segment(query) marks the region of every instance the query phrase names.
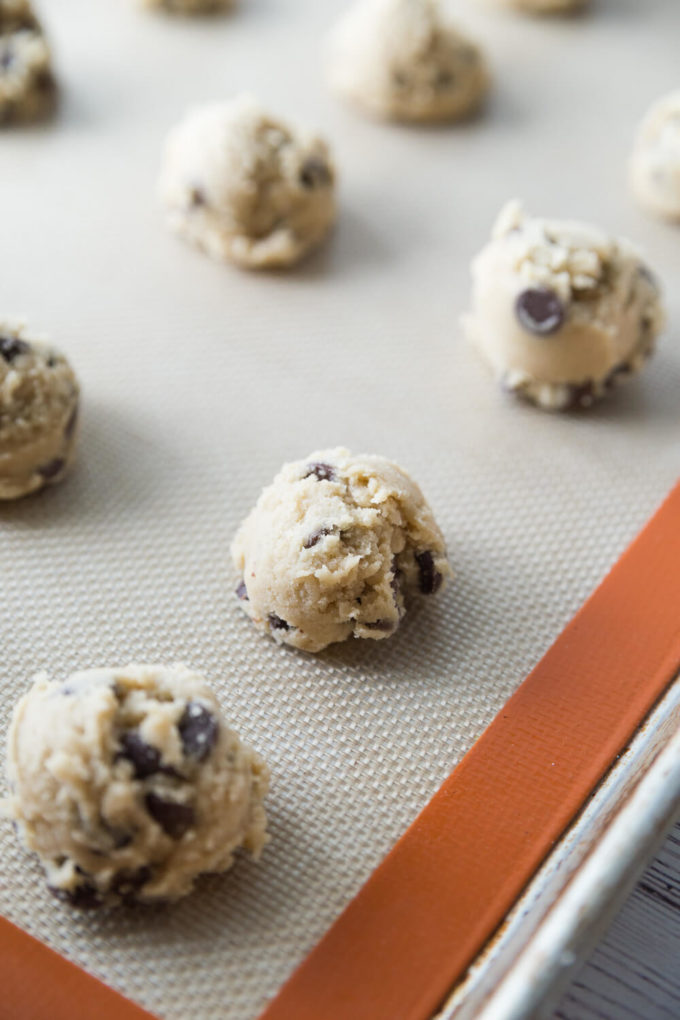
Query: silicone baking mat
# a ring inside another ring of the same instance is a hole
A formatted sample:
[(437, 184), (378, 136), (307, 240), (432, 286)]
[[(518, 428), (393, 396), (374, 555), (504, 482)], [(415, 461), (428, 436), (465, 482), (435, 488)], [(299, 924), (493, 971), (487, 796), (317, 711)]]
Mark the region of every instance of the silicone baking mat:
[[(590, 17), (540, 23), (461, 2), (453, 8), (488, 46), (497, 84), (486, 115), (464, 126), (421, 130), (374, 124), (337, 102), (323, 89), (320, 39), (343, 4), (308, 0), (245, 0), (232, 17), (186, 21), (153, 16), (117, 0), (54, 0), (42, 6), (64, 86), (61, 115), (47, 128), (2, 134), (0, 207), (6, 240), (0, 259), (2, 312), (21, 312), (69, 353), (81, 376), (85, 395), (81, 457), (73, 478), (50, 493), (0, 510), (0, 624), (4, 693), (3, 732), (13, 703), (39, 668), (61, 677), (74, 668), (136, 660), (186, 661), (211, 679), (232, 722), (269, 760), (274, 778), (268, 802), (272, 841), (258, 866), (243, 857), (228, 875), (204, 879), (194, 895), (172, 908), (96, 914), (72, 912), (44, 891), (39, 867), (17, 844), (9, 825), (1, 828), (0, 909), (8, 918), (162, 1017), (252, 1019), (332, 922), (566, 623), (674, 483), (680, 459), (680, 302), (672, 290), (680, 234), (637, 213), (626, 192), (625, 161), (636, 122), (654, 97), (676, 86), (679, 11), (672, 0), (603, 0)], [(279, 647), (256, 634), (235, 603), (227, 546), (240, 519), (283, 461), (334, 443), (394, 457), (412, 471), (430, 500), (448, 541), (457, 580), (442, 597), (415, 608), (389, 642), (340, 645), (315, 658)], [(640, 379), (588, 414), (552, 418), (502, 398), (463, 341), (456, 319), (466, 306), (469, 260), (487, 237), (498, 206), (516, 194), (538, 213), (589, 218), (639, 241), (667, 286), (671, 324), (657, 356)], [(163, 134), (185, 108), (246, 87), (283, 115), (320, 127), (333, 143), (341, 174), (341, 222), (327, 247), (293, 274), (248, 275), (210, 262), (167, 235), (153, 194)]]

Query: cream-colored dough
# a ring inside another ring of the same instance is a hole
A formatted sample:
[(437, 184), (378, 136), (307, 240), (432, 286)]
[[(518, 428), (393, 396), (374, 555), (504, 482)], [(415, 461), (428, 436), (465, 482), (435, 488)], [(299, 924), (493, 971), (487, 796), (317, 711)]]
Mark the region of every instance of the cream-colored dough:
[(493, 236), (472, 264), (472, 311), (463, 319), (466, 331), (504, 387), (551, 411), (590, 405), (615, 385), (641, 370), (665, 321), (658, 284), (636, 249), (629, 242), (611, 237), (587, 224), (527, 217), (517, 201), (505, 206), (495, 226)]
[(680, 89), (658, 100), (648, 112), (639, 130), (631, 161), (631, 182), (634, 193), (641, 205), (652, 213), (671, 220), (680, 220)]
[(160, 195), (166, 207), (171, 229), (215, 258), (233, 261), (247, 268), (287, 266), (297, 261), (324, 238), (335, 218), (335, 170), (326, 143), (316, 136), (293, 128), (268, 115), (251, 97), (241, 96), (229, 102), (212, 104), (193, 111), (173, 129), (167, 140), (160, 182)]
[(268, 771), (262, 759), (228, 727), (214, 695), (202, 677), (183, 666), (131, 666), (120, 669), (95, 669), (76, 673), (63, 682), (51, 681), (42, 673), (15, 708), (8, 736), (7, 778), (11, 792), (3, 812), (13, 820), (25, 845), (39, 856), (52, 892), (76, 906), (95, 906), (133, 900), (148, 902), (177, 899), (190, 891), (199, 873), (224, 871), (232, 865), (235, 849), (244, 846), (258, 856), (266, 840), (266, 818), (262, 803), (268, 784)]
[(36, 491), (63, 478), (73, 458), (78, 428), (78, 410), (79, 388), (75, 375), (65, 357), (53, 347), (30, 339), (20, 325), (0, 321), (0, 500), (14, 499)]
[(30, 121), (43, 117), (53, 109), (56, 97), (56, 83), (52, 72), (50, 51), (40, 24), (27, 0), (0, 0), (0, 125), (13, 122)]
[(463, 117), (478, 107), (488, 91), (489, 77), (482, 51), (446, 19), (437, 0), (359, 0), (339, 21), (329, 41), (329, 80), (331, 87), (378, 115), (402, 120), (423, 121), (449, 120)]
[(379, 640), (395, 632), (412, 596), (435, 594), (451, 574), (443, 536), (418, 486), (402, 468), (380, 456), (353, 456), (344, 448), (318, 451), (301, 461), (285, 464), (242, 525), (232, 545), (233, 561), (241, 579), (236, 592), (240, 605), (258, 627), (280, 641), (314, 653), (351, 636)]
[(508, 7), (518, 11), (534, 14), (559, 14), (572, 13), (582, 10), (589, 5), (590, 0), (490, 0), (498, 5)]
[(212, 13), (228, 9), (233, 6), (236, 0), (140, 0), (142, 6), (166, 10), (171, 13), (186, 14), (197, 14)]

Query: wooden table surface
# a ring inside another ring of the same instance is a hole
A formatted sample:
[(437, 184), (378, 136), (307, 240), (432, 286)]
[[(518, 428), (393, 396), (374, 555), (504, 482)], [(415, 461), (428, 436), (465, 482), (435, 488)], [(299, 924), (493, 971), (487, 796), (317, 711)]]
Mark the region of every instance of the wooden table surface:
[(558, 1007), (552, 1015), (552, 1020), (680, 1020), (680, 820), (668, 835), (662, 848), (585, 964), (573, 978)]

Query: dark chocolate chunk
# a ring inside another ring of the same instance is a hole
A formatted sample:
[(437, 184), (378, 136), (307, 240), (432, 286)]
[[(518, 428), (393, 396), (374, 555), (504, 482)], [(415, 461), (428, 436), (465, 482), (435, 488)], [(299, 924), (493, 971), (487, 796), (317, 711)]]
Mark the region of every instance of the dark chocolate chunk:
[(308, 189), (313, 189), (328, 186), (332, 181), (332, 176), (329, 168), (326, 162), (322, 159), (318, 157), (310, 157), (304, 163), (300, 171), (300, 181), (303, 186)]
[(75, 430), (78, 418), (78, 405), (76, 405), (68, 419), (64, 429), (64, 437), (69, 441), (72, 437)]
[(161, 769), (161, 755), (158, 749), (144, 741), (137, 731), (131, 730), (123, 733), (120, 738), (120, 742), (122, 749), (119, 756), (130, 761), (133, 765), (135, 777), (141, 779), (156, 773)]
[(15, 358), (22, 354), (30, 352), (30, 345), (21, 339), (13, 337), (8, 337), (0, 335), (0, 356), (4, 358), (8, 363), (12, 363)]
[(49, 480), (54, 478), (61, 473), (65, 465), (65, 462), (63, 458), (56, 458), (38, 468), (38, 472), (44, 479)]
[(74, 889), (61, 889), (49, 886), (49, 891), (58, 899), (74, 907), (88, 909), (96, 908), (102, 905), (102, 897), (98, 889), (90, 883), (86, 882), (76, 886)]
[(319, 542), (321, 538), (332, 533), (333, 528), (320, 528), (308, 537), (303, 544), (303, 548), (308, 549), (314, 547)]
[(565, 310), (559, 297), (555, 292), (547, 288), (530, 288), (519, 294), (515, 306), (516, 316), (521, 325), (527, 330), (537, 335), (545, 336), (557, 332), (564, 320)]
[(168, 801), (153, 793), (147, 793), (145, 800), (146, 808), (151, 817), (155, 820), (167, 835), (174, 839), (180, 839), (184, 834), (195, 822), (195, 812), (191, 806), (172, 801)]
[(129, 903), (134, 901), (136, 894), (143, 885), (151, 878), (152, 871), (147, 865), (135, 870), (123, 869), (114, 875), (111, 884), (111, 891), (119, 896), (124, 903)]
[(436, 570), (432, 554), (429, 550), (415, 556), (419, 569), (419, 583), (420, 591), (425, 594), (434, 594), (440, 587), (443, 579), (441, 573)]
[(276, 629), (289, 630), (290, 626), (287, 622), (274, 613), (270, 613), (268, 616), (268, 620), (270, 625), (272, 629)]
[(306, 474), (302, 477), (306, 478), (313, 475), (320, 481), (326, 480), (329, 481), (333, 481), (336, 479), (334, 468), (330, 465), (323, 463), (314, 463), (307, 465)]
[(244, 580), (241, 580), (235, 591), (236, 596), (241, 600), (248, 600), (248, 595), (246, 585)]
[(396, 603), (401, 590), (402, 576), (403, 578), (402, 572), (399, 568), (396, 555), (392, 561), (392, 577), (390, 583), (391, 589)]
[(364, 628), (382, 632), (391, 632), (396, 627), (394, 622), (387, 620), (376, 620), (378, 621), (367, 622), (363, 624)]
[(219, 729), (218, 722), (210, 711), (198, 702), (189, 702), (179, 722), (178, 727), (184, 751), (186, 755), (201, 761), (208, 757), (216, 743)]

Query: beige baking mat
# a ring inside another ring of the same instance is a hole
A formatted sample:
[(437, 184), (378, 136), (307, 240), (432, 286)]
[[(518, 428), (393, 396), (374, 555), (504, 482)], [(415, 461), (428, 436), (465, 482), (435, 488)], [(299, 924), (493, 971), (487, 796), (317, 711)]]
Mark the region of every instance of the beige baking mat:
[[(46, 893), (37, 864), (20, 849), (9, 826), (0, 828), (0, 910), (23, 927), (164, 1018), (250, 1020), (324, 931), (539, 657), (675, 481), (680, 463), (680, 303), (676, 283), (680, 233), (638, 214), (627, 195), (623, 165), (636, 121), (657, 94), (676, 86), (680, 8), (675, 0), (602, 0), (592, 17), (551, 23), (504, 16), (471, 1), (455, 7), (489, 44), (497, 85), (486, 116), (464, 127), (421, 130), (372, 124), (334, 101), (322, 87), (319, 39), (343, 4), (334, 0), (246, 0), (232, 17), (184, 22), (144, 13), (125, 0), (51, 0), (42, 4), (65, 87), (61, 116), (46, 130), (6, 131), (0, 137), (0, 296), (2, 312), (21, 313), (68, 351), (81, 375), (85, 396), (81, 458), (74, 476), (60, 488), (0, 511), (0, 623), (3, 735), (12, 705), (38, 669), (62, 678), (72, 669), (137, 660), (184, 661), (210, 677), (233, 724), (269, 759), (274, 777), (268, 804), (273, 841), (257, 867), (244, 857), (229, 875), (204, 880), (195, 894), (173, 908), (97, 914), (73, 912)], [(314, 657), (276, 646), (256, 633), (237, 608), (227, 548), (237, 524), (281, 462), (338, 443), (395, 458), (411, 470), (429, 497), (447, 538), (458, 580), (442, 597), (413, 610), (395, 637), (382, 643), (357, 642)], [(638, 239), (670, 290), (671, 329), (644, 377), (589, 414), (552, 418), (502, 398), (461, 338), (456, 319), (466, 306), (469, 257), (483, 244), (500, 203), (517, 193), (538, 213), (581, 216)], [(187, 106), (248, 88), (277, 110), (322, 128), (335, 146), (342, 177), (342, 216), (328, 248), (291, 275), (249, 275), (211, 263), (167, 235), (153, 197), (159, 150), (165, 131)]]

